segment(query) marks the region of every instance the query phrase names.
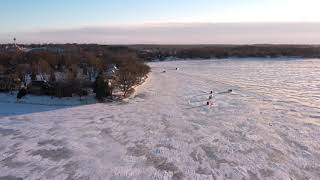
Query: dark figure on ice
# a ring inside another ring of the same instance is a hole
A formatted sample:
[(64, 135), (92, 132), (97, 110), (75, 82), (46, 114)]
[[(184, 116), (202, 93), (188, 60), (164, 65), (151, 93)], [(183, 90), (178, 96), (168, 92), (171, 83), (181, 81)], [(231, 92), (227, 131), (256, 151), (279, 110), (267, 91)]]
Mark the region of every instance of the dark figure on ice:
[(234, 92), (232, 91), (234, 90), (230, 89), (228, 91), (217, 93), (220, 94), (226, 94)]
[(209, 100), (213, 99), (213, 95), (212, 94), (209, 96)]
[(17, 95), (17, 100), (19, 100), (23, 97), (27, 95), (27, 90), (25, 88), (21, 88), (23, 89), (20, 89)]

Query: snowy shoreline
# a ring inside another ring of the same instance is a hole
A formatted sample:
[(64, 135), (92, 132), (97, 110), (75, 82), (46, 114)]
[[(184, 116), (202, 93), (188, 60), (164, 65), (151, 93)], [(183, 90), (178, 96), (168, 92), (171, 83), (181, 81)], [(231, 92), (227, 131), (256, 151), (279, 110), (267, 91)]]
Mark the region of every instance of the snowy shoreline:
[[(80, 98), (79, 96), (71, 97), (67, 97), (61, 98), (49, 96), (41, 96), (31, 95), (29, 94), (19, 100), (18, 101), (16, 97), (18, 92), (16, 91), (12, 91), (14, 92), (0, 92), (0, 103), (22, 104), (38, 105), (47, 106), (73, 106), (86, 105), (98, 103), (98, 102), (93, 94), (88, 96), (84, 96)], [(121, 100), (125, 100), (125, 101), (133, 98), (137, 92), (138, 89), (145, 84), (148, 80), (148, 76), (150, 76), (150, 74), (149, 74), (145, 77), (144, 77), (142, 82), (137, 85), (133, 87), (133, 91), (128, 97), (123, 99), (118, 99)], [(111, 101), (114, 102), (116, 101)]]

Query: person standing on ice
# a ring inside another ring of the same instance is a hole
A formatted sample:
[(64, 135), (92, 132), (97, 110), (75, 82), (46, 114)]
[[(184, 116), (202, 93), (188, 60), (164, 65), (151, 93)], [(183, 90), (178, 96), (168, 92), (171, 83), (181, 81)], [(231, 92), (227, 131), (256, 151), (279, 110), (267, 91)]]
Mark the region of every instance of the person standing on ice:
[(208, 102), (207, 100), (207, 106), (211, 107), (213, 104), (213, 102), (209, 100)]
[(211, 94), (210, 93), (209, 100), (212, 100), (213, 99), (213, 95)]
[(214, 93), (211, 89), (210, 94), (207, 102), (207, 106), (212, 106), (213, 104), (212, 100), (213, 98), (213, 93)]

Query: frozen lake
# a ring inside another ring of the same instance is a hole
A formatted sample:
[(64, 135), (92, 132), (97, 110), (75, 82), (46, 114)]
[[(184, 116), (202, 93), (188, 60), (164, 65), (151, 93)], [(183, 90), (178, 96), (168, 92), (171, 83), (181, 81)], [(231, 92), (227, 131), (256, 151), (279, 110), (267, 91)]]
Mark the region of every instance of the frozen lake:
[[(223, 60), (183, 61), (150, 63), (153, 71), (145, 84), (138, 88), (136, 96), (125, 103), (101, 104), (64, 108), (8, 103), (0, 103), (0, 179), (18, 178), (31, 179), (199, 179), (318, 179), (320, 175), (320, 60), (309, 59), (305, 60), (294, 60), (229, 59)], [(215, 92), (212, 101), (214, 106), (206, 106), (211, 89)], [(223, 93), (229, 89), (233, 89), (233, 93)], [(15, 109), (19, 111), (18, 115), (14, 113)]]

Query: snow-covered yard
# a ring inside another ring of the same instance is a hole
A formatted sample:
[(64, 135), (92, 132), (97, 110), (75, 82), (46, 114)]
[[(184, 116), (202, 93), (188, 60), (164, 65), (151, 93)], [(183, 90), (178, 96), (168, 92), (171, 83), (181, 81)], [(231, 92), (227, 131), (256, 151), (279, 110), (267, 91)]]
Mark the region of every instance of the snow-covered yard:
[[(193, 179), (318, 179), (320, 175), (320, 70), (319, 60), (265, 61), (251, 60), (191, 61), (151, 63), (152, 72), (145, 84), (139, 87), (135, 96), (127, 101), (104, 104), (95, 104), (79, 106), (53, 106), (33, 105), (2, 102), (0, 106), (0, 179), (101, 179)], [(210, 90), (215, 90), (214, 105), (210, 108), (206, 104)], [(233, 93), (218, 93), (233, 89)]]

